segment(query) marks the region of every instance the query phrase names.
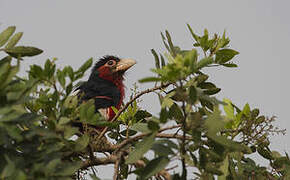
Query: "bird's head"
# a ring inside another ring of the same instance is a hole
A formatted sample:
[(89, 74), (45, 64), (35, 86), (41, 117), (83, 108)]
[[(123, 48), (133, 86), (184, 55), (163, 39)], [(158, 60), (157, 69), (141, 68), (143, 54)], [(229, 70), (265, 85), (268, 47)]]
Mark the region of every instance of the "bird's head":
[(123, 80), (123, 76), (126, 71), (135, 64), (136, 64), (136, 61), (131, 59), (121, 59), (117, 57), (113, 56), (105, 56), (99, 60), (95, 65), (93, 69), (93, 73), (92, 74), (99, 77), (100, 78), (111, 81), (112, 82), (115, 84)]

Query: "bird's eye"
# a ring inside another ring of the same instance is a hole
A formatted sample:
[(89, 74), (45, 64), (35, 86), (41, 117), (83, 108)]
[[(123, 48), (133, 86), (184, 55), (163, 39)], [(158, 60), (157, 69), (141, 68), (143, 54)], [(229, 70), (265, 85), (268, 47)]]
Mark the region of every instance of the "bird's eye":
[(110, 60), (106, 63), (110, 66), (115, 65), (116, 62), (114, 60)]

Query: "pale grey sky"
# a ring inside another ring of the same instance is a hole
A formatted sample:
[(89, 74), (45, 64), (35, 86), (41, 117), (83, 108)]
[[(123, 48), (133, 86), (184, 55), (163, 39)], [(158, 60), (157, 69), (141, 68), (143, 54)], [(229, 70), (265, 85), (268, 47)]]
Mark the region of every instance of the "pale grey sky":
[[(184, 48), (191, 49), (192, 39), (186, 27), (187, 22), (198, 32), (202, 32), (205, 27), (212, 33), (218, 32), (222, 33), (225, 28), (231, 40), (230, 46), (239, 51), (240, 55), (236, 59), (239, 69), (210, 69), (211, 78), (222, 90), (219, 96), (220, 100), (225, 97), (229, 98), (235, 103), (241, 106), (248, 102), (251, 107), (258, 107), (263, 114), (277, 116), (277, 125), (282, 128), (288, 128), (290, 123), (287, 114), (290, 98), (289, 94), (290, 90), (288, 78), (290, 74), (288, 69), (290, 64), (288, 55), (290, 38), (289, 10), (290, 1), (256, 0), (242, 0), (238, 1), (222, 0), (217, 1), (201, 0), (182, 1), (150, 0), (143, 1), (129, 0), (116, 1), (108, 0), (104, 1), (90, 0), (85, 1), (69, 0), (24, 0), (0, 0), (0, 31), (10, 25), (17, 25), (17, 31), (23, 31), (24, 35), (21, 42), (26, 45), (33, 45), (44, 50), (44, 54), (23, 62), (22, 73), (31, 63), (43, 64), (47, 58), (57, 57), (61, 65), (71, 65), (78, 68), (85, 60), (91, 57), (98, 58), (106, 54), (116, 55), (133, 58), (138, 61), (134, 68), (127, 73), (126, 84), (129, 89), (138, 79), (151, 74), (149, 69), (154, 65), (150, 49), (154, 48), (162, 52), (164, 51), (159, 32), (167, 29), (171, 32), (174, 42)], [(273, 138), (273, 149), (290, 152), (289, 132), (286, 136), (278, 136)], [(158, 103), (157, 98), (147, 94), (144, 98), (142, 106), (150, 111), (158, 112)], [(139, 89), (144, 89), (151, 86), (142, 84)]]

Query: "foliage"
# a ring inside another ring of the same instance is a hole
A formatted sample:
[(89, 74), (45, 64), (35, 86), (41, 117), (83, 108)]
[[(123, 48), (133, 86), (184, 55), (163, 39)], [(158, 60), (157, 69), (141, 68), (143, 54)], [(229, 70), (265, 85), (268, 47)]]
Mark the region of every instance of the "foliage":
[[(189, 30), (194, 40), (192, 49), (184, 50), (174, 45), (169, 32), (161, 33), (162, 39), (167, 51), (163, 56), (152, 49), (156, 67), (152, 71), (156, 76), (141, 78), (140, 83), (155, 82), (155, 87), (139, 92), (135, 89), (130, 101), (119, 111), (112, 122), (105, 121), (100, 115), (95, 113), (93, 101), (79, 104), (77, 96), (73, 95), (73, 90), (85, 73), (92, 65), (92, 58), (85, 62), (79, 69), (75, 70), (71, 67), (57, 68), (56, 61), (48, 59), (43, 66), (31, 65), (27, 77), (21, 77), (17, 75), (21, 61), (27, 57), (39, 55), (43, 51), (35, 47), (23, 46), (16, 46), (22, 36), (21, 32), (14, 35), (15, 27), (9, 27), (0, 34), (0, 51), (6, 54), (0, 61), (0, 139), (0, 171), (2, 179), (85, 179), (89, 173), (92, 179), (98, 179), (95, 169), (99, 165), (114, 164), (114, 179), (126, 179), (132, 173), (143, 179), (153, 178), (160, 179), (186, 179), (193, 176), (199, 179), (213, 179), (217, 176), (219, 180), (228, 179), (288, 179), (290, 175), (290, 162), (287, 152), (284, 156), (277, 152), (270, 150), (269, 135), (286, 132), (272, 125), (275, 117), (268, 118), (260, 114), (258, 109), (252, 108), (247, 103), (241, 110), (228, 99), (219, 100), (214, 96), (222, 90), (209, 80), (209, 76), (203, 72), (205, 68), (214, 67), (225, 67), (234, 68), (238, 66), (232, 61), (238, 52), (228, 47), (230, 41), (224, 32), (222, 36), (215, 34), (211, 38), (206, 28), (202, 36), (197, 35), (188, 24)], [(138, 107), (139, 98), (144, 94), (153, 92), (158, 94), (161, 109), (158, 117), (153, 116), (148, 112)], [(250, 154), (258, 154), (264, 159), (269, 160), (269, 166), (257, 164)], [(83, 127), (82, 131), (75, 125), (81, 123)], [(194, 171), (189, 171), (188, 167), (194, 167)], [(107, 156), (100, 156), (95, 153), (102, 153)], [(181, 172), (175, 169), (180, 165)], [(220, 109), (221, 105), (224, 109), (224, 114)]]

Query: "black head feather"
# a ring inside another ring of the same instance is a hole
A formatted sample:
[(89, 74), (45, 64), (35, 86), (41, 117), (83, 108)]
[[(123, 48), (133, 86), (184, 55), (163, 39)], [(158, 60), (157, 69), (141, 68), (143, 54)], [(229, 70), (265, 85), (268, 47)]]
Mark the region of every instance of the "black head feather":
[(109, 55), (105, 55), (107, 56), (104, 56), (100, 59), (99, 60), (95, 65), (92, 70), (92, 74), (94, 71), (95, 73), (97, 69), (105, 64), (110, 60), (116, 60), (114, 61), (119, 62), (120, 60), (120, 58), (115, 56)]

